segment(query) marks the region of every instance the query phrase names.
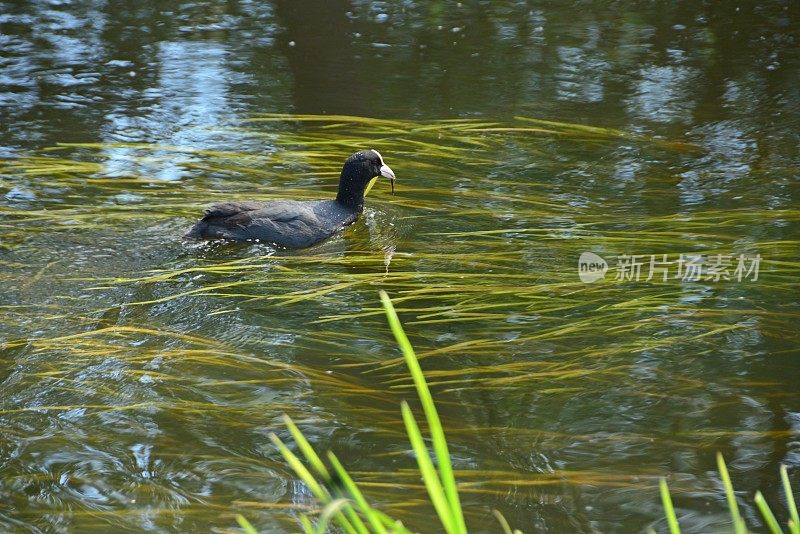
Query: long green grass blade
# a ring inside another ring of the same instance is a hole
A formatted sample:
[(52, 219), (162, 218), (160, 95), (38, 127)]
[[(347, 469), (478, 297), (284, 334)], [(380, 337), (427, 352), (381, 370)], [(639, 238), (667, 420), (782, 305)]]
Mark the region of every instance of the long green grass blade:
[(503, 534), (514, 534), (508, 522), (504, 516), (497, 510), (492, 510), (492, 513), (500, 524)]
[(313, 525), (309, 517), (305, 514), (300, 514), (300, 522), (302, 527), (305, 534), (315, 534), (315, 530)]
[(323, 534), (327, 531), (329, 523), (332, 517), (341, 514), (341, 512), (348, 504), (348, 500), (341, 498), (332, 501), (325, 506), (320, 516), (318, 523), (317, 522), (316, 534)]
[(667, 483), (665, 478), (660, 478), (659, 485), (661, 498), (669, 528), (671, 534), (680, 534), (680, 528), (669, 491)]
[[(284, 420), (292, 435), (296, 441), (301, 451), (316, 472), (326, 481), (330, 481), (331, 477), (329, 472), (310, 444), (288, 415), (284, 415)], [(349, 521), (356, 529), (361, 534), (367, 534), (368, 530), (362, 520), (351, 507), (347, 506), (342, 509)]]
[(431, 459), (423, 438), (409, 406), (404, 400), (401, 405), (402, 414), (408, 436), (416, 456), (421, 475), (435, 509), (446, 532), (451, 533), (460, 532), (455, 527), (447, 498), (440, 482), (438, 474)]
[[(369, 534), (369, 530), (366, 525), (356, 511), (350, 504), (350, 502), (345, 499), (347, 505), (343, 507), (343, 514), (356, 529), (360, 534)], [(344, 519), (341, 513), (334, 516), (336, 518), (340, 518)]]
[(239, 514), (236, 517), (236, 521), (245, 533), (246, 534), (258, 534), (256, 529), (252, 525), (243, 515)]
[(401, 521), (391, 518), (384, 513), (376, 510), (373, 510), (376, 514), (381, 520), (384, 526), (393, 534), (411, 534), (411, 532), (405, 527)]
[[(285, 445), (275, 434), (270, 434), (270, 438), (273, 443), (293, 470), (309, 488), (315, 498), (325, 505), (331, 502), (332, 498), (326, 489), (318, 483), (316, 479), (301, 462)], [(336, 518), (341, 527), (349, 534), (354, 534), (366, 531), (357, 529), (342, 515), (338, 514)]]
[(401, 349), (417, 390), (427, 421), (441, 477), (441, 483), (446, 494), (451, 516), (451, 524), (456, 528), (455, 532), (466, 532), (466, 528), (453, 472), (446, 440), (442, 426), (429, 389), (414, 351), (403, 329), (389, 296), (385, 291), (381, 291), (380, 296), (389, 324), (397, 342)]
[(326, 504), (330, 502), (331, 498), (326, 489), (318, 483), (316, 479), (301, 462), (285, 445), (275, 434), (270, 434), (270, 438), (276, 447), (290, 466), (295, 472), (306, 484), (317, 499)]
[(366, 188), (364, 192), (364, 196), (366, 197), (370, 191), (377, 181), (378, 180), (377, 176), (369, 181)]
[(379, 517), (368, 503), (360, 490), (334, 454), (329, 451), (326, 455), (343, 485), (355, 502), (358, 508), (372, 527), (375, 532), (379, 534), (384, 534), (386, 530)]
[(746, 534), (746, 527), (744, 521), (741, 517), (736, 498), (729, 474), (723, 457), (721, 453), (717, 453), (717, 461), (718, 467), (722, 480), (733, 523), (734, 534)]
[(331, 479), (330, 474), (320, 458), (316, 453), (313, 448), (299, 429), (288, 415), (284, 414), (283, 417), (284, 422), (295, 440), (300, 450), (303, 454), (308, 462), (315, 471), (327, 481)]
[(790, 517), (789, 523), (789, 527), (791, 534), (800, 534), (800, 517), (798, 517), (798, 511), (795, 499), (792, 490), (788, 476), (788, 473), (786, 465), (781, 464), (780, 469), (780, 475)]
[(762, 515), (767, 526), (772, 534), (782, 534), (781, 527), (773, 514), (761, 492), (757, 490), (754, 500)]

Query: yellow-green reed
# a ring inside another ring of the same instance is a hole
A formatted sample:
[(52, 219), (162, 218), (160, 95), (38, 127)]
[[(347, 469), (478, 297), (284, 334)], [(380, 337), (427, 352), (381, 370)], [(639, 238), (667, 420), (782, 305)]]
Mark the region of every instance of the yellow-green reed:
[[(726, 464), (721, 454), (717, 452), (717, 464), (724, 490), (726, 500), (731, 516), (731, 531), (735, 534), (746, 533), (748, 530), (744, 520), (739, 510), (738, 499), (734, 490)], [(780, 465), (780, 476), (783, 484), (784, 496), (791, 515), (787, 525), (789, 534), (800, 534), (800, 522), (798, 522), (795, 496), (789, 483), (785, 464)], [(661, 497), (669, 529), (671, 534), (680, 534), (681, 530), (679, 525), (678, 516), (671, 499), (666, 479), (662, 478), (659, 483)], [(783, 530), (760, 490), (755, 492), (753, 498), (766, 528), (772, 534), (783, 534)]]
[[(401, 404), (401, 410), (407, 434), (417, 458), (420, 474), (445, 532), (456, 534), (467, 532), (444, 431), (423, 373), (390, 299), (385, 292), (380, 292), (381, 299), (387, 319), (413, 379), (417, 394), (423, 407), (434, 450), (436, 466), (409, 406), (404, 400)], [(402, 524), (391, 519), (371, 507), (351, 477), (335, 456), (329, 453), (329, 458), (346, 492), (343, 498), (334, 499), (333, 479), (329, 471), (308, 441), (291, 419), (287, 415), (284, 420), (305, 459), (311, 466), (310, 471), (286, 446), (274, 433), (270, 436), (273, 442), (298, 476), (306, 483), (313, 494), (325, 506), (315, 529), (306, 517), (302, 523), (306, 532), (324, 532), (331, 517), (347, 532), (370, 533), (390, 532), (409, 532)], [(509, 531), (507, 522), (500, 515), (502, 525)], [(236, 519), (247, 528), (253, 528), (241, 519)], [(317, 481), (318, 476), (323, 483)]]

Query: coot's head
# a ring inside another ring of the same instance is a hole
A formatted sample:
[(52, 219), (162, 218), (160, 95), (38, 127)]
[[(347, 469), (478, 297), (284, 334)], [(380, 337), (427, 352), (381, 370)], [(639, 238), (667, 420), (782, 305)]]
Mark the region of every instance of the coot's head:
[(389, 178), (393, 182), (395, 178), (394, 173), (389, 166), (385, 164), (379, 152), (375, 150), (367, 150), (354, 153), (346, 160), (341, 173), (337, 200), (346, 206), (360, 209), (363, 204), (363, 197), (374, 178), (379, 177)]

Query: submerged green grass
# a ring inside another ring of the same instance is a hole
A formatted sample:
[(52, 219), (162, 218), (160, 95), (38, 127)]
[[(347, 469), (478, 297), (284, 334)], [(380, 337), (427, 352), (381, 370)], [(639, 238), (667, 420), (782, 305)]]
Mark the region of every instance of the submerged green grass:
[[(710, 200), (672, 210), (675, 170), (664, 164), (646, 168), (644, 184), (615, 179), (616, 151), (635, 150), (637, 161), (667, 159), (683, 169), (704, 149), (683, 140), (656, 139), (608, 129), (521, 117), (510, 120), (377, 121), (358, 117), (263, 115), (240, 127), (220, 130), (249, 150), (210, 150), (139, 143), (65, 144), (0, 162), (0, 281), (6, 289), (0, 300), (0, 352), (15, 365), (0, 413), (8, 422), (3, 434), (14, 439), (30, 434), (30, 426), (79, 413), (94, 421), (153, 413), (189, 436), (220, 432), (266, 441), (267, 432), (283, 426), (284, 412), (302, 429), (364, 428), (363, 441), (404, 442), (407, 429), (397, 415), (398, 402), (417, 389), (400, 356), (385, 350), (385, 310), (373, 299), (377, 290), (388, 291), (409, 333), (453, 451), (478, 454), (478, 468), (452, 467), (467, 522), (494, 521), (487, 501), (507, 509), (558, 500), (576, 489), (592, 494), (625, 490), (656, 497), (665, 454), (705, 455), (743, 440), (793, 440), (795, 432), (766, 426), (747, 427), (690, 415), (674, 428), (631, 423), (627, 413), (658, 423), (706, 406), (736, 405), (738, 392), (779, 405), (794, 398), (779, 367), (798, 355), (798, 262), (800, 210), (788, 205), (725, 208)], [(319, 198), (333, 194), (343, 155), (367, 146), (379, 149), (398, 174), (395, 196), (379, 181), (368, 198), (366, 216), (344, 235), (310, 251), (276, 252), (264, 246), (224, 247), (189, 245), (178, 238), (209, 203), (226, 199)], [(617, 254), (760, 253), (763, 259), (759, 282), (614, 282)], [(433, 513), (417, 468), (403, 461), (403, 451), (372, 451), (364, 462), (348, 471), (371, 504), (409, 526), (429, 523)], [(239, 494), (233, 510), (253, 518), (259, 509), (272, 510), (283, 524), (296, 526), (294, 513), (320, 513), (311, 500), (265, 502)], [(574, 450), (576, 462), (537, 471), (511, 445), (523, 442), (554, 454)], [(577, 278), (577, 257), (588, 249), (607, 258), (611, 267), (605, 281), (587, 285)], [(590, 406), (609, 397), (627, 408), (626, 415), (607, 411), (604, 403), (579, 428), (569, 424), (577, 403)], [(269, 469), (273, 478), (287, 477), (283, 460), (248, 457), (222, 436), (223, 447), (248, 458), (247, 469)], [(594, 454), (631, 449), (651, 460), (629, 469)], [(491, 436), (507, 448), (502, 458), (472, 450), (476, 434)], [(97, 423), (91, 434), (97, 444), (115, 443), (114, 426)], [(225, 463), (235, 457), (199, 448), (185, 457)], [(676, 480), (672, 491), (718, 495), (712, 482), (698, 489)], [(219, 494), (201, 506), (230, 511), (231, 498)], [(779, 369), (752, 376), (738, 372), (743, 364)], [(177, 513), (203, 513), (197, 502), (182, 494), (188, 505)], [(19, 467), (14, 483), (42, 478)], [(167, 435), (161, 446), (181, 450), (185, 443)], [(539, 406), (545, 414), (521, 412), (519, 406)], [(177, 171), (167, 179), (160, 174), (165, 167)], [(135, 478), (126, 487), (149, 487)], [(342, 504), (334, 497), (330, 515)]]

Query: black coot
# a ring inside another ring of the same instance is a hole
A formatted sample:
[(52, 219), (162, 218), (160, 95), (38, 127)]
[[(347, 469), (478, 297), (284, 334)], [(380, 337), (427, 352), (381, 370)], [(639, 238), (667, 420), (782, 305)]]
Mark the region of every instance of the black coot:
[(301, 248), (308, 247), (331, 236), (356, 220), (362, 211), (365, 191), (372, 179), (381, 176), (394, 180), (394, 172), (384, 163), (380, 154), (373, 149), (355, 153), (346, 160), (341, 172), (336, 200), (312, 201), (230, 202), (214, 205), (206, 210), (203, 217), (184, 237), (191, 238), (209, 239), (248, 240), (270, 243), (285, 248)]

